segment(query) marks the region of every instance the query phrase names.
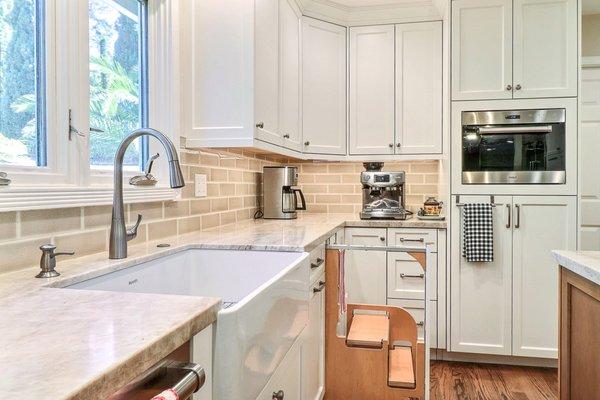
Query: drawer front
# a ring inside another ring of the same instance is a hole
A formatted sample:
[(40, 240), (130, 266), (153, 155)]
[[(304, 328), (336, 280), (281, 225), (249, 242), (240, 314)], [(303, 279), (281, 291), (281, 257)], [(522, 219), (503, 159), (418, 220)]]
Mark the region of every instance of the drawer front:
[(437, 229), (400, 228), (388, 228), (387, 242), (392, 246), (408, 246), (421, 248), (427, 246), (431, 252), (437, 252)]
[(353, 245), (382, 246), (387, 245), (387, 230), (384, 228), (347, 228), (345, 234), (346, 244)]
[(318, 277), (324, 272), (325, 264), (325, 244), (321, 244), (316, 248), (312, 250), (309, 256), (310, 268), (310, 274), (309, 281), (312, 285)]
[[(411, 314), (418, 326), (418, 339), (423, 341), (425, 325), (425, 318), (424, 301), (423, 301), (389, 299), (388, 300), (388, 305), (399, 307), (401, 307)], [(426, 322), (429, 341), (428, 346), (431, 348), (438, 348), (438, 340), (437, 307), (437, 301), (430, 301), (428, 310), (427, 310), (429, 319)]]
[(407, 253), (399, 252), (387, 252), (387, 298), (425, 300), (425, 285), (428, 284), (429, 296), (429, 300), (437, 300), (437, 253), (428, 253), (426, 257), (426, 271), (424, 271), (420, 263)]

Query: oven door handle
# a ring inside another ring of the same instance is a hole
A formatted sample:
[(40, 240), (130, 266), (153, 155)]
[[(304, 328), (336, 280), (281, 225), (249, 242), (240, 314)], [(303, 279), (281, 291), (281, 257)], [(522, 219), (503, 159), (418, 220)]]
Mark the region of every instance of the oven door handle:
[(551, 133), (553, 129), (551, 125), (542, 125), (538, 126), (520, 126), (498, 127), (481, 127), (477, 128), (477, 133), (481, 135), (504, 134), (546, 134)]

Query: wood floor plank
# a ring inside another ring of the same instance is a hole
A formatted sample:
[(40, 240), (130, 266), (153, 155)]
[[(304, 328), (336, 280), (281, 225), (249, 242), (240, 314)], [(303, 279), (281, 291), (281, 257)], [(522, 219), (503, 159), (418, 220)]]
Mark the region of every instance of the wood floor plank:
[(484, 364), (449, 362), (432, 362), (431, 373), (431, 385), (430, 390), (431, 400), (558, 400), (558, 378), (556, 369)]

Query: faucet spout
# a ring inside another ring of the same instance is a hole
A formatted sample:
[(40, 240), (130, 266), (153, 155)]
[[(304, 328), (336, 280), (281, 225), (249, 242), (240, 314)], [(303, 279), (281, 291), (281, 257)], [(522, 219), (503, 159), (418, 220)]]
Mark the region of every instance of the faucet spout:
[(157, 139), (164, 147), (168, 164), (171, 188), (182, 188), (185, 184), (176, 149), (171, 140), (162, 133), (156, 130), (148, 128), (143, 128), (131, 132), (120, 144), (115, 155), (114, 168), (114, 184), (113, 205), (111, 226), (109, 248), (109, 259), (121, 259), (127, 257), (127, 241), (133, 239), (137, 231), (137, 227), (141, 221), (141, 216), (138, 217), (138, 221), (135, 227), (129, 233), (125, 225), (123, 197), (123, 164), (125, 152), (130, 144), (139, 137), (145, 135), (151, 136)]

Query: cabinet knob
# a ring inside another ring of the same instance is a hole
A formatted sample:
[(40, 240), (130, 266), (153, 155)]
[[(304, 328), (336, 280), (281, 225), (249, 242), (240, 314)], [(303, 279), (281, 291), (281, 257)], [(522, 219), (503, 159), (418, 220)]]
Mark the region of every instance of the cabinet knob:
[(255, 126), (257, 127), (255, 128), (262, 129), (264, 128), (264, 123), (262, 122), (257, 122)]
[(401, 146), (401, 143), (397, 143), (396, 146), (398, 148), (402, 147)]
[(304, 144), (305, 146), (309, 146), (310, 145), (310, 141), (306, 141)]
[(513, 88), (512, 85), (511, 86), (510, 84), (506, 86), (506, 90), (508, 91), (512, 91)]
[(283, 400), (284, 398), (284, 394), (283, 390), (279, 390), (278, 392), (273, 392), (272, 399), (273, 400)]
[(517, 84), (515, 88), (517, 90), (521, 90), (522, 88), (523, 87), (519, 84)]
[(380, 241), (384, 242), (386, 239), (386, 238), (382, 236), (383, 237), (379, 237)]
[(390, 147), (388, 148), (393, 148), (394, 146), (393, 142), (392, 144), (391, 142), (388, 146)]
[(290, 135), (288, 134), (284, 134), (283, 137), (285, 139), (289, 139), (290, 137)]

